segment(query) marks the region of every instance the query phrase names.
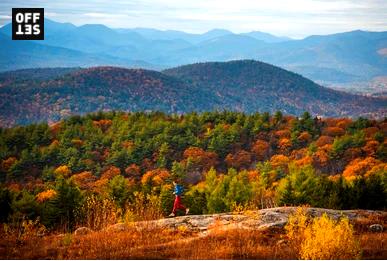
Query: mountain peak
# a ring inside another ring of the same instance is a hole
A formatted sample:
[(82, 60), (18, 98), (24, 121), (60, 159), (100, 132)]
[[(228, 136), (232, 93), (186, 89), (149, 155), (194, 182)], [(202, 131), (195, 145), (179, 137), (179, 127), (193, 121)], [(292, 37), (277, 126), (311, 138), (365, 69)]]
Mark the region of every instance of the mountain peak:
[(232, 34), (234, 33), (230, 31), (225, 29), (221, 29), (215, 28), (216, 29), (212, 29), (206, 32), (205, 34)]

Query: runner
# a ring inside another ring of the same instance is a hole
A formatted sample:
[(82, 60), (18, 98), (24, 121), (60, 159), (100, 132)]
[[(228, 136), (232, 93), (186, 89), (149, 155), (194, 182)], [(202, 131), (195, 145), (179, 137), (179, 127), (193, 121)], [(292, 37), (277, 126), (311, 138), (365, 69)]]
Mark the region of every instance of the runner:
[(174, 193), (175, 195), (175, 199), (173, 208), (172, 213), (168, 216), (172, 217), (176, 216), (176, 211), (179, 209), (185, 210), (185, 214), (188, 215), (189, 211), (189, 208), (187, 208), (183, 205), (181, 201), (181, 197), (183, 193), (183, 186), (177, 183), (177, 181), (173, 181), (174, 189), (173, 195)]

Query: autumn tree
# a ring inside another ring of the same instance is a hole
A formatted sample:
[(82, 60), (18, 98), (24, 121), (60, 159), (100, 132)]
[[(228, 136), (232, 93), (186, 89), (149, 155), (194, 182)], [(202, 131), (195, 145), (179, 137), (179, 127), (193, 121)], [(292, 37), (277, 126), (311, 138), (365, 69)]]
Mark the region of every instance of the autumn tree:
[(183, 155), (186, 160), (190, 160), (191, 164), (191, 167), (196, 167), (204, 170), (204, 171), (209, 169), (214, 166), (216, 166), (218, 161), (216, 153), (212, 152), (207, 152), (200, 148), (196, 147), (189, 147), (184, 151)]
[(270, 147), (269, 143), (263, 140), (258, 140), (253, 144), (252, 151), (257, 159), (259, 161), (263, 161), (267, 159), (268, 159), (269, 155)]
[(228, 167), (239, 169), (243, 168), (244, 169), (248, 169), (251, 164), (251, 161), (252, 157), (250, 153), (244, 150), (240, 150), (234, 154), (228, 154), (225, 159), (225, 161)]

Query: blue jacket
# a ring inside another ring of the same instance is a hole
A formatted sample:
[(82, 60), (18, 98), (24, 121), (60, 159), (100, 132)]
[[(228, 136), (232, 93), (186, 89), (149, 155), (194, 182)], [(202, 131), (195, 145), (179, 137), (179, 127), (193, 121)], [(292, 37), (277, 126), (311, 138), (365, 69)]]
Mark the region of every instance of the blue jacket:
[(179, 184), (176, 184), (174, 188), (174, 191), (175, 195), (180, 196), (183, 194), (183, 186)]

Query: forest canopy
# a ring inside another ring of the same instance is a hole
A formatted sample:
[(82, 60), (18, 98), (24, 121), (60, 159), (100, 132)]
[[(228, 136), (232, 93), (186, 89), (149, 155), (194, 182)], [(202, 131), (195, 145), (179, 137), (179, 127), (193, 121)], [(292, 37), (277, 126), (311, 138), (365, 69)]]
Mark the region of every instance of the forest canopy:
[(148, 204), (164, 214), (169, 212), (173, 201), (172, 180), (181, 180), (185, 188), (184, 200), (194, 214), (225, 212), (248, 208), (262, 208), (286, 205), (309, 205), (319, 207), (342, 209), (386, 209), (387, 205), (387, 119), (379, 120), (339, 118), (314, 118), (307, 112), (300, 117), (288, 116), (278, 112), (272, 115), (265, 113), (249, 114), (225, 111), (221, 112), (190, 113), (181, 115), (167, 114), (157, 112), (149, 113), (100, 112), (83, 116), (74, 116), (51, 125), (37, 124), (0, 129), (0, 187), (1, 221), (5, 222), (24, 217), (32, 219), (39, 217), (46, 227), (66, 226), (72, 228), (81, 220), (86, 218), (87, 213), (78, 211), (87, 209), (86, 204), (92, 200), (108, 206), (105, 199), (124, 212), (140, 202)]

